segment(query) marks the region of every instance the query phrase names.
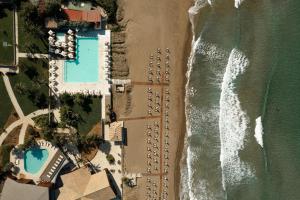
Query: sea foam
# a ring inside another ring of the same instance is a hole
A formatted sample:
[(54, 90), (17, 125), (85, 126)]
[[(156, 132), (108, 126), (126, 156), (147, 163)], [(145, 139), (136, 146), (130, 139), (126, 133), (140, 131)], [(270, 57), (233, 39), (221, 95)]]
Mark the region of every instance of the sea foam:
[(256, 119), (255, 134), (254, 136), (258, 144), (262, 147), (263, 147), (263, 128), (261, 116)]
[(244, 178), (253, 176), (253, 173), (249, 166), (240, 159), (239, 155), (239, 151), (243, 149), (245, 141), (245, 137), (247, 133), (247, 129), (249, 124), (249, 119), (246, 113), (242, 110), (238, 96), (235, 91), (235, 82), (238, 77), (239, 76), (244, 73), (246, 69), (249, 64), (249, 61), (243, 53), (236, 49), (233, 49), (230, 54), (223, 79), (221, 88), (220, 107), (219, 126), (221, 146), (221, 151), (220, 158), (222, 170), (222, 180), (224, 191), (227, 185), (233, 185), (241, 182)]

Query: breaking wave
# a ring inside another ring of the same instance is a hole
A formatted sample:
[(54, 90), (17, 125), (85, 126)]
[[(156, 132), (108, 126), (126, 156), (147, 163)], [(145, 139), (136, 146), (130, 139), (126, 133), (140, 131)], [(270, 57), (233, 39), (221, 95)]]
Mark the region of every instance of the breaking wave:
[(255, 134), (254, 136), (258, 144), (262, 147), (263, 147), (263, 132), (264, 134), (263, 129), (262, 121), (261, 117), (259, 117), (256, 119)]
[(245, 139), (249, 122), (249, 119), (246, 113), (242, 110), (238, 96), (235, 90), (235, 83), (240, 75), (244, 73), (246, 69), (249, 64), (249, 60), (242, 53), (236, 49), (233, 49), (230, 54), (228, 61), (221, 88), (220, 107), (219, 125), (221, 146), (221, 151), (220, 158), (222, 170), (222, 182), (224, 190), (226, 190), (226, 185), (233, 185), (241, 182), (244, 178), (253, 176), (253, 173), (249, 165), (240, 160), (239, 151), (244, 148)]

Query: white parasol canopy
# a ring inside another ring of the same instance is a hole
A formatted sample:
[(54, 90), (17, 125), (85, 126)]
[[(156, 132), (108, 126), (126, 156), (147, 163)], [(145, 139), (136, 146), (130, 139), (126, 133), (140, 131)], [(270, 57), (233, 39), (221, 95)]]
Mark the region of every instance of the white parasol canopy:
[(71, 53), (69, 53), (68, 56), (70, 58), (74, 58), (74, 55)]
[(49, 35), (53, 35), (55, 33), (51, 30), (49, 30), (48, 33)]
[(67, 54), (65, 51), (62, 51), (61, 54), (62, 55), (65, 57)]
[(68, 42), (68, 46), (69, 46), (73, 47), (74, 45), (74, 43), (70, 41)]
[(69, 29), (67, 33), (71, 35), (73, 35), (73, 30)]
[(68, 36), (68, 40), (73, 41), (74, 41), (74, 37), (70, 35)]
[(74, 52), (74, 51), (73, 47), (69, 47), (68, 50), (70, 52)]
[(48, 38), (49, 41), (54, 41), (54, 37), (50, 36)]
[(60, 47), (61, 46), (61, 42), (57, 41), (56, 43), (55, 41), (55, 46)]
[(67, 47), (67, 44), (64, 42), (62, 42), (61, 45), (63, 47)]
[(56, 49), (55, 52), (55, 54), (59, 54), (61, 52), (60, 49)]

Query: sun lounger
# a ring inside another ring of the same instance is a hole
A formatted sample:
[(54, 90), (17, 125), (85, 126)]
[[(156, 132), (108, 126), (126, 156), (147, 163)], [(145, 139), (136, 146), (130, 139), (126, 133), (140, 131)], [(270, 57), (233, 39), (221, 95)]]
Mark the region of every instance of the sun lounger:
[(15, 161), (15, 165), (19, 165), (19, 161), (21, 160), (17, 159)]

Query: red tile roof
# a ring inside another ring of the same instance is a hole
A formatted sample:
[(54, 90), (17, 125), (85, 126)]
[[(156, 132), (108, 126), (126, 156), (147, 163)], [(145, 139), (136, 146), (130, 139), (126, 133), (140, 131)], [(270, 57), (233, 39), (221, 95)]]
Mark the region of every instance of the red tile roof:
[(101, 12), (99, 10), (95, 10), (83, 11), (78, 10), (64, 9), (65, 14), (67, 15), (70, 21), (81, 22), (79, 21), (94, 22), (100, 22), (101, 18)]

